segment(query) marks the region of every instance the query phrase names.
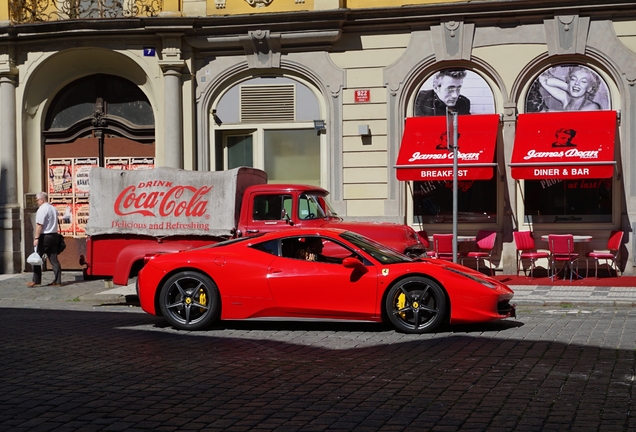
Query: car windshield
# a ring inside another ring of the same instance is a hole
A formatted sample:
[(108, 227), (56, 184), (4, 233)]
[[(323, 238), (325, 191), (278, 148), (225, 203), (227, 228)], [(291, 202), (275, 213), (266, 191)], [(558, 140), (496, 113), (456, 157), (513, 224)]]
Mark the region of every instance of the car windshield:
[(325, 195), (314, 193), (304, 193), (299, 196), (298, 209), (298, 217), (301, 219), (310, 219), (321, 218), (338, 217), (337, 213), (333, 210)]
[(353, 232), (348, 231), (341, 234), (340, 236), (353, 244), (370, 255), (382, 264), (391, 264), (407, 262), (412, 262), (413, 260), (407, 256), (402, 254), (379, 243)]

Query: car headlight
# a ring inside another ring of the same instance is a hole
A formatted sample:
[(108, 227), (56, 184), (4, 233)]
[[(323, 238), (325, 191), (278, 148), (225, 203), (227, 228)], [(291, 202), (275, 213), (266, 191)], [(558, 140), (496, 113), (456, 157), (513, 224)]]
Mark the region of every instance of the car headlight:
[(445, 267), (446, 270), (453, 272), (462, 276), (470, 279), (483, 285), (488, 288), (492, 289), (496, 289), (496, 285), (484, 279), (472, 274), (464, 272), (456, 268), (449, 267)]

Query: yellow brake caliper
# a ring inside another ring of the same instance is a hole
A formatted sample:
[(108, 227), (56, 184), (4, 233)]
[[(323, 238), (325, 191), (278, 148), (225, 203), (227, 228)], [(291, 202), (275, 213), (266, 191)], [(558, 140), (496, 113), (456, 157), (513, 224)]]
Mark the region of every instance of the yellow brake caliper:
[[(403, 309), (406, 303), (406, 297), (404, 293), (402, 293), (398, 296), (397, 303), (397, 309), (399, 310)], [(405, 319), (406, 315), (405, 311), (404, 313), (403, 311), (400, 315), (402, 319)]]
[[(205, 293), (203, 289), (200, 289), (199, 294), (199, 303), (204, 306), (207, 304), (207, 298)], [(201, 313), (202, 312), (206, 309), (200, 308), (201, 309)]]

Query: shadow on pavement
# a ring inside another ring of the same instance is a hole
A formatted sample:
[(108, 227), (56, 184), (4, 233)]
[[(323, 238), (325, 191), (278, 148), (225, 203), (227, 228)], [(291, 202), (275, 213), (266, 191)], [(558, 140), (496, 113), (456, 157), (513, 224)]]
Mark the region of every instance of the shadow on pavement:
[(508, 320), (494, 324), (456, 328), (428, 335), (403, 335), (376, 323), (234, 322), (203, 332), (178, 332), (166, 327), (162, 319), (142, 314), (80, 312), (10, 308), (0, 310), (0, 406), (0, 430), (227, 430), (434, 430), (626, 430), (635, 426), (633, 394), (635, 356), (633, 331), (634, 313), (629, 309), (608, 313), (560, 316), (532, 312), (520, 322)]

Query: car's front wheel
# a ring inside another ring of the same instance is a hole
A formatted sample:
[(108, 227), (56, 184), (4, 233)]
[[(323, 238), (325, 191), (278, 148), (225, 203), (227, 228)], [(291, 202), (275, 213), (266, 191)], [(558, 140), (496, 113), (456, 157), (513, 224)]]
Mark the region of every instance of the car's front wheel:
[(220, 298), (218, 288), (210, 278), (202, 274), (191, 271), (183, 271), (172, 276), (163, 284), (160, 295), (160, 308), (163, 315), (173, 327), (184, 330), (198, 330), (206, 327), (218, 318), (220, 310)]
[(445, 317), (446, 309), (446, 294), (440, 285), (431, 279), (424, 277), (415, 276), (404, 279), (393, 286), (388, 293), (385, 304), (388, 317), (397, 330), (407, 333), (421, 334), (432, 331), (442, 323)]

